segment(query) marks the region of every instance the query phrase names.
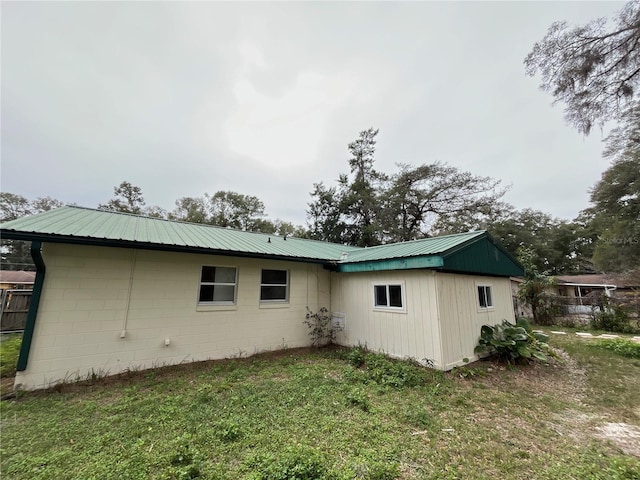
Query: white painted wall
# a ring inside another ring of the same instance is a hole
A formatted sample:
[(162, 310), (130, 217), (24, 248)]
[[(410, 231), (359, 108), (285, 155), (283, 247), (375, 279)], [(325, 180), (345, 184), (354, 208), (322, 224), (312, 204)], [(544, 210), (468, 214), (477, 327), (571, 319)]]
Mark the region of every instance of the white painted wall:
[[(494, 325), (505, 319), (513, 323), (515, 319), (511, 289), (510, 278), (488, 277), (456, 274), (438, 273), (436, 277), (442, 337), (444, 370), (448, 370), (465, 363), (462, 359), (467, 358), (471, 361), (478, 358), (474, 353), (474, 349), (478, 342), (481, 326), (485, 324)], [(479, 308), (477, 285), (491, 285), (493, 301), (493, 308)]]
[[(362, 344), (375, 351), (381, 351), (398, 358), (411, 358), (421, 361), (425, 359), (432, 360), (437, 368), (441, 368), (442, 358), (438, 317), (435, 273), (423, 270), (394, 271), (353, 273), (332, 273), (331, 279), (332, 285), (331, 307), (333, 312), (340, 312), (346, 314), (346, 330), (338, 336), (338, 343), (351, 346)], [(376, 283), (403, 283), (405, 309), (402, 311), (385, 311), (374, 308), (373, 286)]]
[[(137, 250), (126, 249), (54, 244), (44, 244), (43, 256), (47, 271), (27, 369), (16, 376), (16, 386), (23, 389), (45, 388), (63, 380), (72, 381), (94, 373), (111, 375), (130, 369), (143, 369), (179, 363), (244, 355), (281, 348), (310, 345), (308, 329), (303, 323), (307, 305), (314, 311), (329, 304), (330, 291), (329, 272), (317, 265), (294, 262)], [(201, 265), (238, 267), (237, 305), (228, 307), (197, 307)], [(259, 304), (260, 274), (262, 268), (288, 269), (290, 273), (290, 298), (287, 304)], [(120, 338), (120, 331), (126, 327), (126, 338)], [(164, 346), (166, 337), (170, 339), (170, 346)]]

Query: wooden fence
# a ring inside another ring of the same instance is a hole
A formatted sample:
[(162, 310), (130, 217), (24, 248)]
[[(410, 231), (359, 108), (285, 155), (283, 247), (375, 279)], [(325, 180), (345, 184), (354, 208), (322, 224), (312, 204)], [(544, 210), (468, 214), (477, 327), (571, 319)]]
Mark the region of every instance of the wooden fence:
[(0, 309), (0, 333), (6, 333), (10, 332), (23, 331), (25, 327), (28, 312), (32, 294), (32, 290), (11, 289), (1, 290), (0, 296), (1, 300)]

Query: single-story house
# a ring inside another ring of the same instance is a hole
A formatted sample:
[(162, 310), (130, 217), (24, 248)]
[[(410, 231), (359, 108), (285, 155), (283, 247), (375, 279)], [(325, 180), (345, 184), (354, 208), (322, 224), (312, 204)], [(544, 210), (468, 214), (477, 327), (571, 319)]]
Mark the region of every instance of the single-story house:
[(515, 320), (509, 276), (523, 276), (522, 266), (484, 231), (459, 234), (366, 248), (223, 228), (68, 206), (1, 224), (0, 233), (4, 238), (32, 241), (31, 251), (37, 270), (34, 293), (20, 354), (15, 383), (19, 389), (43, 388), (63, 381), (194, 361), (224, 358), (283, 348), (310, 345), (309, 329), (303, 322), (308, 306), (314, 313), (325, 306), (342, 328), (336, 342), (347, 347), (362, 344), (396, 357), (411, 357), (445, 371), (475, 358), (474, 351), (482, 325)]

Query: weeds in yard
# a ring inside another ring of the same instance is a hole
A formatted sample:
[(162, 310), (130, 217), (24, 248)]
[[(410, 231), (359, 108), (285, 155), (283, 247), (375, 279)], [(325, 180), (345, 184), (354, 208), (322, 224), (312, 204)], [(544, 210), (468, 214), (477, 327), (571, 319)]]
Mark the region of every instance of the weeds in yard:
[(7, 334), (0, 343), (0, 376), (3, 378), (14, 376), (16, 372), (16, 368), (22, 341), (22, 334)]
[[(346, 480), (526, 478), (633, 479), (632, 472), (640, 470), (640, 460), (623, 454), (606, 442), (591, 436), (592, 424), (571, 431), (574, 416), (558, 415), (567, 411), (595, 415), (613, 384), (598, 394), (590, 389), (586, 398), (564, 366), (550, 367), (535, 365), (512, 369), (465, 366), (485, 372), (472, 380), (419, 367), (415, 363), (390, 359), (364, 349), (310, 349), (268, 354), (250, 358), (187, 365), (130, 375), (90, 385), (75, 385), (59, 392), (27, 393), (18, 400), (2, 404), (2, 441), (0, 461), (3, 477), (19, 480), (71, 478), (188, 480), (193, 479), (225, 480), (296, 479)], [(601, 358), (592, 367), (616, 382), (618, 404), (608, 404), (607, 414), (611, 419), (637, 408), (637, 383), (619, 382), (626, 359), (609, 350), (587, 348), (582, 340), (564, 338), (567, 348), (574, 347), (576, 359)], [(628, 414), (626, 422), (640, 424)]]
[(592, 347), (606, 349), (612, 351), (621, 356), (636, 359), (640, 359), (640, 343), (637, 342), (630, 339), (620, 338), (616, 338), (612, 339), (604, 339), (588, 343)]

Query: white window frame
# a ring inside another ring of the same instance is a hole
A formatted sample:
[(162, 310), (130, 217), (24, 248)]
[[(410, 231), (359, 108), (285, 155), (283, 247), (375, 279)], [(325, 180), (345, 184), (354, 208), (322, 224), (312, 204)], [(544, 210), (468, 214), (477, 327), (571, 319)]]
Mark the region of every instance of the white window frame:
[[(476, 283), (475, 296), (477, 302), (477, 308), (481, 311), (485, 311), (494, 309), (494, 300), (493, 288), (492, 284), (482, 283)], [(483, 289), (483, 295), (485, 306), (481, 305), (480, 296), (481, 289)], [(488, 289), (489, 294), (487, 297), (487, 290)]]
[[(381, 281), (372, 283), (372, 294), (373, 308), (374, 310), (398, 312), (406, 312), (405, 282), (401, 281)], [(398, 307), (389, 305), (390, 297), (389, 286), (400, 286), (400, 295), (402, 306)], [(386, 289), (387, 305), (377, 305), (376, 291), (376, 287), (385, 287)]]
[[(236, 306), (238, 287), (238, 269), (236, 266), (224, 265), (202, 265), (200, 269), (200, 276), (198, 285), (197, 300), (197, 304), (200, 306)], [(200, 301), (202, 286), (233, 286), (233, 300), (229, 301), (228, 300), (222, 301)], [(227, 282), (202, 282), (202, 275), (204, 268), (220, 268), (235, 269), (235, 278), (233, 283)]]
[[(263, 268), (260, 272), (260, 291), (259, 295), (260, 299), (260, 303), (265, 304), (272, 304), (276, 303), (278, 304), (289, 303), (290, 278), (290, 274), (289, 270), (284, 269), (270, 268)], [(280, 271), (286, 273), (286, 284), (272, 284), (262, 283), (262, 275), (265, 270)], [(285, 297), (282, 299), (262, 299), (262, 287), (281, 287), (283, 286), (285, 287)]]

